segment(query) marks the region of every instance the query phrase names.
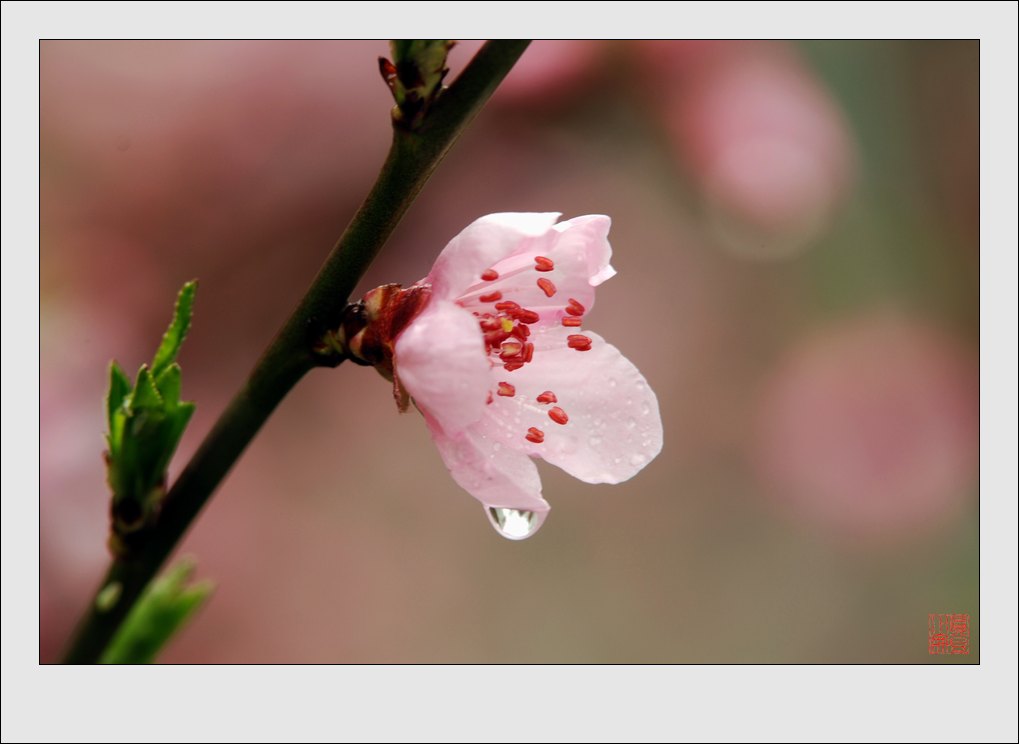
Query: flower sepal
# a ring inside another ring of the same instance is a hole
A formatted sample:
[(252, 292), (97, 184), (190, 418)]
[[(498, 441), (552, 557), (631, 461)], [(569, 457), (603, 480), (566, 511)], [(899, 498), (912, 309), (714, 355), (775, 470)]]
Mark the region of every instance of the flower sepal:
[(361, 300), (346, 306), (338, 329), (327, 332), (314, 348), (315, 353), (325, 358), (347, 358), (359, 365), (372, 366), (386, 379), (393, 383), (394, 398), (400, 411), (405, 412), (409, 406), (409, 396), (400, 383), (394, 364), (396, 338), (417, 317), (427, 304), (431, 295), (431, 286), (422, 282), (406, 288), (396, 282), (379, 286), (367, 292)]

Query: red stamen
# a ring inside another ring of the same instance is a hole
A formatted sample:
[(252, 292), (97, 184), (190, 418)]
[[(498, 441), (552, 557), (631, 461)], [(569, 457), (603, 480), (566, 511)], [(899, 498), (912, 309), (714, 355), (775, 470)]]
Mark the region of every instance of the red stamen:
[(553, 282), (546, 278), (542, 277), (537, 280), (537, 284), (548, 297), (552, 297), (556, 292), (556, 288)]
[(525, 342), (523, 349), (523, 361), (527, 363), (531, 362), (533, 358), (534, 348), (534, 344), (530, 342)]
[(590, 350), (592, 341), (589, 337), (579, 334), (572, 334), (567, 337), (568, 347), (582, 351)]
[(491, 391), (489, 391), (487, 397), (486, 404), (492, 404), (494, 399), (492, 395)]
[(501, 330), (491, 331), (485, 334), (484, 337), (487, 345), (493, 348), (497, 347), (511, 335)]
[(546, 391), (537, 396), (536, 400), (540, 403), (546, 404), (553, 403), (557, 403), (557, 396), (551, 391)]
[(534, 427), (530, 427), (525, 436), (527, 440), (533, 443), (542, 443), (544, 439), (544, 432)]
[(495, 310), (502, 312), (508, 312), (512, 313), (520, 310), (521, 306), (517, 303), (513, 301), (506, 300), (495, 304)]
[(487, 294), (482, 295), (478, 298), (480, 302), (494, 302), (499, 300), (503, 297), (501, 291), (494, 291), (494, 292)]
[(536, 323), (541, 319), (538, 313), (530, 310), (522, 309), (517, 313), (516, 318), (521, 322), (527, 324), (532, 324)]
[(562, 318), (562, 325), (565, 327), (580, 327), (582, 324), (582, 318), (575, 316), (566, 316)]
[(556, 424), (565, 425), (569, 420), (567, 415), (563, 409), (557, 406), (555, 406), (548, 411), (549, 416)]
[(524, 362), (513, 361), (515, 362), (507, 362), (502, 365), (507, 372), (511, 372), (521, 368), (524, 366)]
[(584, 306), (576, 300), (570, 297), (566, 309), (567, 313), (574, 316), (582, 316), (586, 310)]
[(520, 324), (516, 324), (513, 328), (510, 333), (513, 336), (523, 341), (530, 335), (530, 330), (528, 326)]
[(554, 264), (551, 259), (541, 256), (535, 256), (536, 270), (542, 272), (548, 272), (554, 270)]
[(489, 268), (482, 272), (480, 276), (483, 281), (493, 281), (499, 278), (499, 274), (493, 269)]
[(513, 397), (515, 394), (515, 388), (512, 384), (505, 382), (498, 382), (498, 395), (506, 397)]
[(500, 355), (504, 360), (510, 357), (513, 357), (521, 353), (525, 346), (521, 342), (514, 339), (508, 339), (502, 342), (500, 349)]

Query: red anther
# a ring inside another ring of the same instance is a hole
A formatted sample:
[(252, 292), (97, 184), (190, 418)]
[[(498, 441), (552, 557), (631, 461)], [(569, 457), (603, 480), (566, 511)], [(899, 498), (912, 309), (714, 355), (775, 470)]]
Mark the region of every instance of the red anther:
[(541, 319), (538, 313), (530, 310), (522, 309), (517, 313), (516, 318), (521, 322), (527, 324), (532, 324), (536, 323)]
[(542, 291), (546, 294), (547, 297), (552, 297), (556, 292), (556, 288), (553, 282), (546, 278), (542, 277), (537, 280), (537, 284)]
[(482, 280), (487, 281), (493, 281), (499, 278), (499, 274), (493, 269), (489, 268), (482, 272), (480, 276)]
[(574, 316), (582, 316), (586, 310), (584, 306), (576, 300), (572, 298), (569, 298), (567, 307), (565, 308), (567, 313)]
[(537, 396), (536, 400), (540, 403), (546, 404), (553, 403), (557, 403), (557, 396), (551, 391), (546, 391)]
[(502, 365), (507, 372), (511, 372), (521, 368), (524, 366), (524, 362), (515, 361), (513, 362), (507, 362)]
[(525, 347), (520, 341), (513, 339), (507, 339), (501, 344), (500, 351), (500, 355), (504, 360), (510, 357), (518, 356)]
[(491, 316), (487, 316), (479, 319), (480, 326), (483, 331), (495, 331), (501, 329), (501, 321), (497, 318)]
[(501, 330), (491, 331), (485, 334), (484, 335), (485, 341), (488, 346), (492, 348), (498, 347), (511, 335)]
[(519, 311), (521, 308), (519, 304), (513, 301), (508, 300), (495, 303), (495, 310), (502, 312), (511, 312)]
[(533, 443), (542, 443), (544, 440), (544, 432), (534, 427), (530, 427), (525, 436), (527, 440)]
[(540, 256), (535, 256), (536, 270), (542, 272), (548, 272), (554, 270), (554, 264), (552, 260), (546, 257)]
[(512, 384), (505, 382), (498, 382), (498, 395), (506, 397), (512, 397), (516, 394), (515, 388)]
[(531, 362), (533, 358), (534, 348), (534, 344), (530, 342), (524, 343), (523, 352), (523, 361), (527, 363)]
[(562, 318), (562, 325), (565, 327), (580, 327), (582, 324), (582, 318), (577, 316), (566, 316)]
[(501, 299), (503, 294), (498, 290), (491, 293), (482, 295), (478, 298), (480, 302), (495, 302)]
[(569, 421), (568, 417), (565, 411), (561, 407), (555, 406), (548, 410), (549, 417), (557, 424), (564, 425)]
[(570, 334), (567, 338), (569, 348), (585, 351), (590, 349), (592, 342), (589, 337), (579, 334)]
[(528, 326), (520, 324), (516, 324), (510, 332), (510, 335), (522, 341), (523, 341), (531, 334)]
[(489, 390), (487, 397), (486, 404), (492, 404), (494, 400), (492, 393)]

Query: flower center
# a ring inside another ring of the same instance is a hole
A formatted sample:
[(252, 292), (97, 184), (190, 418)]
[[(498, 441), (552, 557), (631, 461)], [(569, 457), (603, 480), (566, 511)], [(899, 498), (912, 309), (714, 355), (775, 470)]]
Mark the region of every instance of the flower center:
[[(556, 271), (552, 258), (536, 256), (533, 264), (520, 265), (500, 264), (499, 268), (488, 268), (479, 275), (481, 282), (468, 289), (458, 302), (476, 317), (482, 332), (487, 356), (493, 369), (500, 366), (507, 372), (513, 372), (532, 362), (535, 354), (535, 346), (531, 339), (531, 327), (541, 320), (541, 315), (507, 296), (528, 271), (538, 272), (538, 276), (533, 280), (544, 296), (550, 299), (559, 292), (553, 279), (543, 275)], [(534, 401), (555, 425), (566, 426), (570, 420), (567, 412), (556, 404), (558, 400), (554, 391), (543, 391)], [(558, 317), (563, 327), (574, 329), (580, 328), (586, 307), (574, 298), (567, 298)], [(493, 404), (498, 396), (509, 398), (517, 397), (516, 386), (504, 380), (498, 380), (495, 388), (489, 391), (487, 402)], [(566, 346), (577, 351), (589, 351), (592, 347), (592, 339), (577, 332), (566, 336)], [(545, 437), (544, 430), (531, 426), (522, 434), (526, 440), (534, 444), (543, 444)]]

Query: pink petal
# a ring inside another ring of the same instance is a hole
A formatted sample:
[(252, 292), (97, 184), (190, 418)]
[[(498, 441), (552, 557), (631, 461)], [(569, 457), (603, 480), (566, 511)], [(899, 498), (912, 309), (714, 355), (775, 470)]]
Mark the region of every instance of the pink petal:
[(441, 299), (453, 299), (465, 293), (473, 286), (482, 283), (481, 274), (502, 260), (535, 246), (546, 244), (540, 238), (550, 239), (549, 231), (559, 217), (560, 213), (498, 213), (479, 218), (449, 242), (434, 264), (427, 280), (433, 285), (434, 297)]
[(534, 462), (523, 452), (504, 447), (473, 428), (449, 436), (426, 414), (430, 433), (444, 462), (457, 484), (488, 507), (504, 507), (539, 512), (548, 511), (550, 507), (541, 494), (541, 482)]
[[(478, 299), (497, 290), (505, 300), (511, 300), (540, 314), (545, 321), (558, 324), (571, 297), (589, 310), (595, 303), (595, 287), (616, 273), (610, 264), (611, 250), (607, 237), (611, 222), (606, 215), (587, 215), (562, 222), (553, 226), (543, 238), (534, 240), (522, 250), (492, 265), (500, 277), (493, 281), (475, 283), (467, 294), (460, 296), (459, 301), (471, 310), (484, 310)], [(554, 267), (552, 271), (537, 272), (535, 260), (539, 255), (550, 260)], [(554, 291), (551, 296), (539, 285), (539, 281), (549, 282)]]
[(421, 410), (433, 416), (444, 431), (451, 435), (477, 421), (484, 413), (489, 385), (489, 366), (482, 334), (476, 319), (467, 311), (452, 303), (438, 301), (433, 297), (429, 305), (398, 338), (395, 346), (397, 374), (401, 383)]
[(607, 237), (611, 224), (611, 219), (604, 215), (586, 215), (558, 223), (554, 228), (562, 234), (555, 248), (557, 262), (584, 262), (586, 266), (582, 272), (592, 287), (597, 286), (617, 273), (610, 264), (611, 250)]
[[(635, 475), (661, 451), (663, 435), (657, 399), (642, 375), (617, 349), (586, 329), (581, 332), (593, 341), (591, 350), (582, 352), (567, 347), (565, 329), (545, 328), (535, 334), (536, 349), (533, 362), (509, 374), (497, 368), (493, 371), (494, 386), (501, 379), (514, 385), (516, 394), (513, 398), (496, 396), (482, 420), (470, 428), (484, 434), (487, 438), (541, 457), (581, 480), (591, 483), (619, 483)], [(548, 415), (552, 405), (538, 403), (536, 397), (549, 389), (559, 398), (556, 404), (570, 418), (565, 425), (558, 424)], [(532, 425), (545, 434), (543, 443), (533, 445), (523, 437)]]

